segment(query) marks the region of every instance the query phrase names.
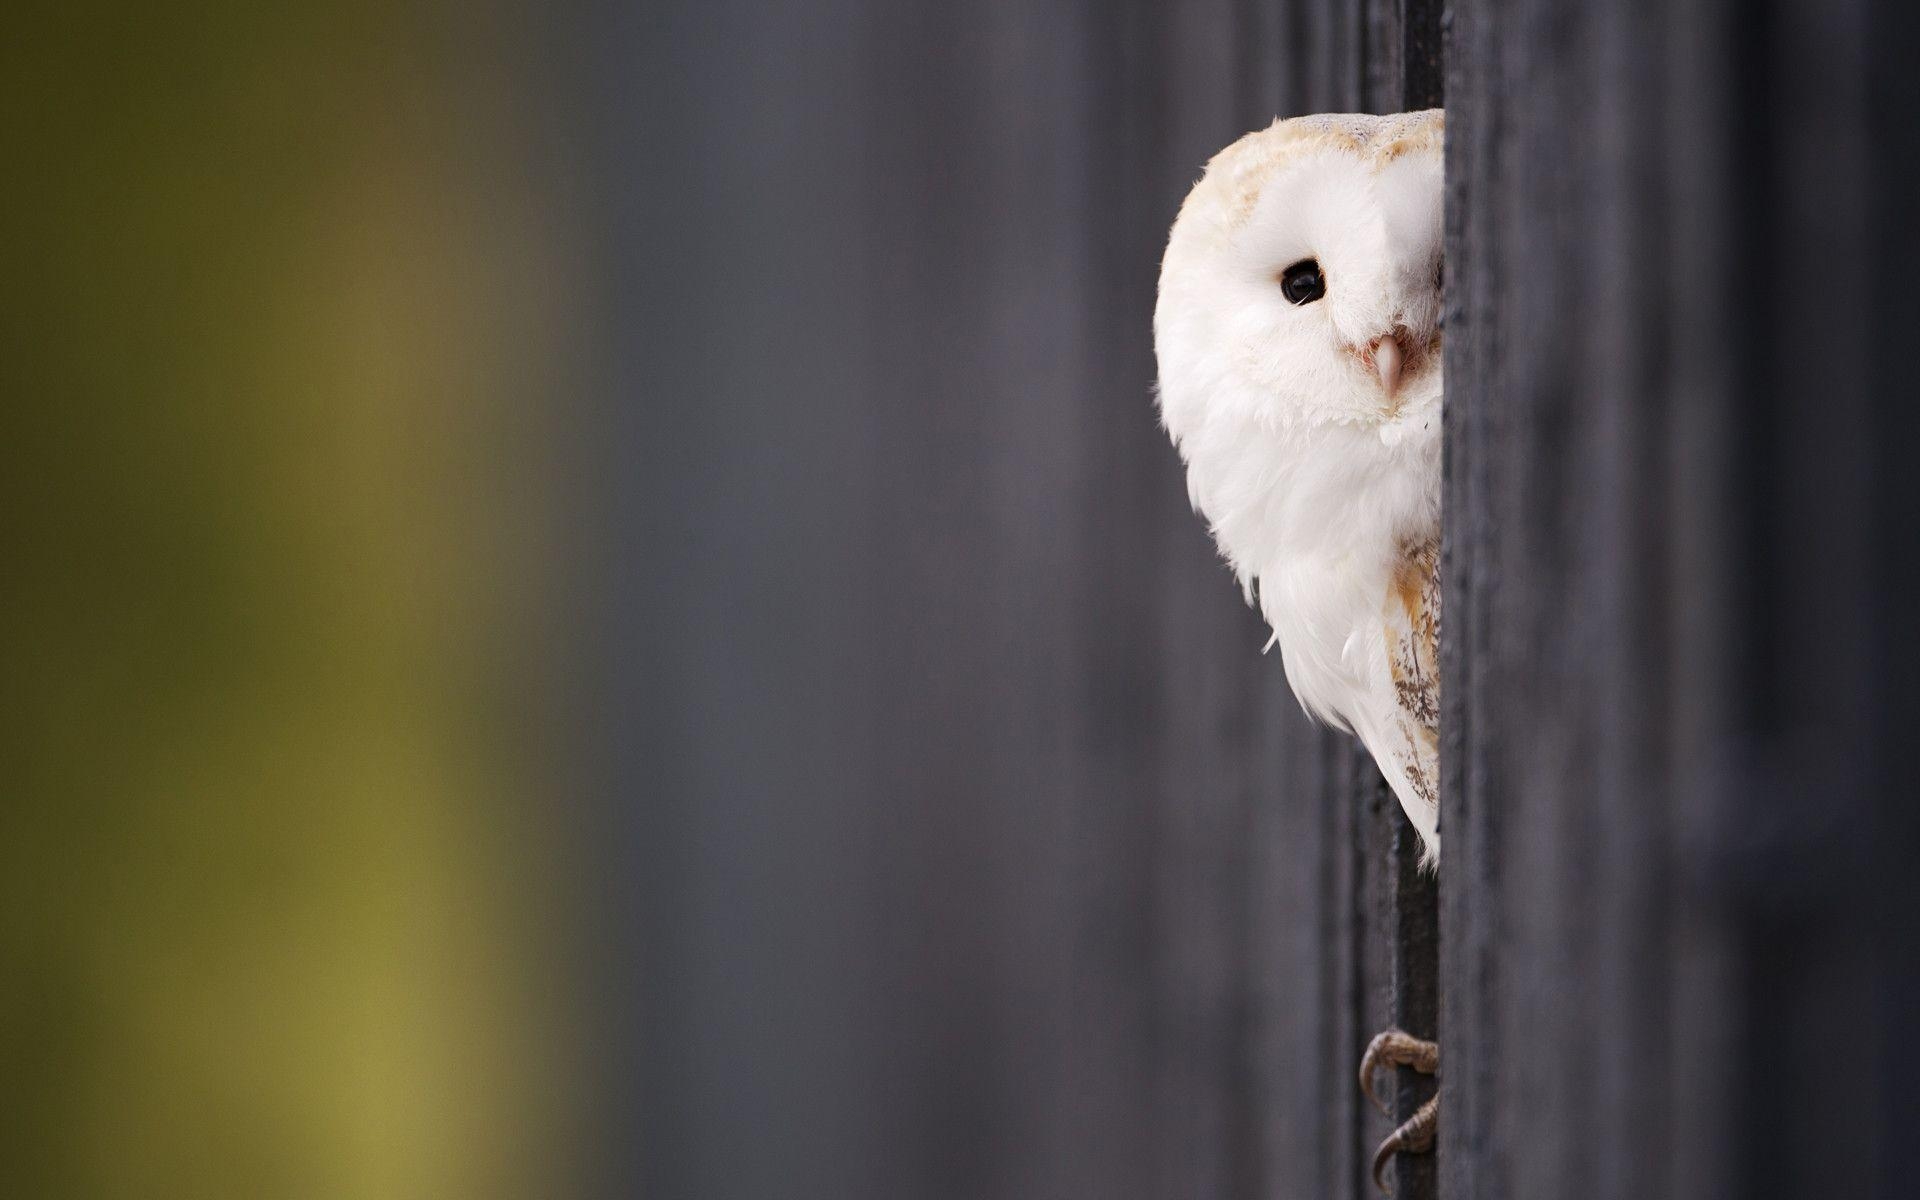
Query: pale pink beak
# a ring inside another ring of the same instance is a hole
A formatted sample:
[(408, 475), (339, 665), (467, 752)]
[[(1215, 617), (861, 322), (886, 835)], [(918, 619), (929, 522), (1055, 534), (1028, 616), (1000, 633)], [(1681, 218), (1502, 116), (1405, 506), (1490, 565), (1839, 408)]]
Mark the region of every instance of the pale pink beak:
[(1372, 347), (1371, 356), (1386, 396), (1391, 399), (1396, 395), (1404, 362), (1404, 352), (1397, 338), (1390, 335), (1377, 341)]

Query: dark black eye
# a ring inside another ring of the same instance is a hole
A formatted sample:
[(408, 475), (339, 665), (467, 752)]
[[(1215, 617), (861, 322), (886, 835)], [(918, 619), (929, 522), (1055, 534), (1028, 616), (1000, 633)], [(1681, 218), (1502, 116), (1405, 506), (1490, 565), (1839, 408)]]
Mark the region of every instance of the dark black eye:
[(1281, 284), (1283, 295), (1293, 305), (1304, 305), (1325, 296), (1325, 281), (1317, 261), (1309, 259), (1289, 265), (1281, 274)]

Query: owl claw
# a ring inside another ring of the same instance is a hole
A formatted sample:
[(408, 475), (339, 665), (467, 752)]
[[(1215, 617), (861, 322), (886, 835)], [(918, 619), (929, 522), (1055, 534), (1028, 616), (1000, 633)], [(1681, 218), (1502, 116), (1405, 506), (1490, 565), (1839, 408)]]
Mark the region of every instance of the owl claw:
[[(1383, 1065), (1404, 1066), (1424, 1074), (1437, 1074), (1439, 1062), (1439, 1048), (1437, 1042), (1416, 1038), (1396, 1028), (1389, 1028), (1374, 1037), (1364, 1053), (1357, 1073), (1360, 1090), (1386, 1117), (1392, 1115), (1389, 1105), (1376, 1090), (1374, 1084), (1376, 1075)], [(1432, 1149), (1438, 1118), (1438, 1096), (1429, 1100), (1380, 1144), (1372, 1160), (1372, 1179), (1383, 1193), (1391, 1194), (1383, 1182), (1382, 1174), (1388, 1161), (1397, 1153), (1422, 1153)]]
[(1439, 1050), (1437, 1043), (1416, 1038), (1396, 1028), (1389, 1028), (1376, 1035), (1365, 1050), (1359, 1068), (1358, 1077), (1360, 1089), (1383, 1115), (1391, 1117), (1390, 1105), (1374, 1090), (1374, 1079), (1377, 1071), (1384, 1064), (1409, 1067), (1424, 1074), (1435, 1074), (1438, 1068)]
[(1388, 1161), (1397, 1153), (1423, 1153), (1432, 1150), (1437, 1130), (1439, 1097), (1435, 1096), (1420, 1107), (1413, 1116), (1385, 1139), (1377, 1149), (1372, 1162), (1371, 1175), (1376, 1186), (1383, 1194), (1392, 1195), (1382, 1177), (1382, 1173)]

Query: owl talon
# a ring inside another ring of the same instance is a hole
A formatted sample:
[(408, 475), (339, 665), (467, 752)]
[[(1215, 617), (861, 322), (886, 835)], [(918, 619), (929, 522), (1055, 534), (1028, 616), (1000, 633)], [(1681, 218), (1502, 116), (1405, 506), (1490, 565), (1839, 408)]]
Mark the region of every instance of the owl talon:
[[(1375, 1077), (1383, 1065), (1403, 1066), (1428, 1075), (1436, 1074), (1439, 1066), (1439, 1048), (1437, 1042), (1417, 1038), (1397, 1028), (1388, 1028), (1374, 1037), (1363, 1054), (1358, 1073), (1359, 1088), (1383, 1114), (1391, 1117), (1391, 1108), (1374, 1088)], [(1420, 1106), (1416, 1113), (1379, 1145), (1372, 1162), (1372, 1178), (1377, 1188), (1390, 1195), (1381, 1177), (1387, 1163), (1397, 1153), (1423, 1153), (1432, 1149), (1438, 1118), (1438, 1096)]]
[(1359, 1068), (1358, 1076), (1360, 1089), (1384, 1116), (1392, 1116), (1390, 1106), (1375, 1090), (1373, 1085), (1375, 1074), (1382, 1065), (1405, 1066), (1428, 1075), (1438, 1072), (1439, 1048), (1436, 1042), (1416, 1038), (1396, 1028), (1388, 1028), (1374, 1037), (1364, 1052)]
[(1432, 1150), (1437, 1130), (1439, 1097), (1435, 1096), (1422, 1105), (1411, 1118), (1386, 1138), (1376, 1151), (1372, 1164), (1372, 1180), (1382, 1193), (1391, 1196), (1391, 1191), (1384, 1182), (1382, 1173), (1388, 1161), (1397, 1153), (1424, 1153)]

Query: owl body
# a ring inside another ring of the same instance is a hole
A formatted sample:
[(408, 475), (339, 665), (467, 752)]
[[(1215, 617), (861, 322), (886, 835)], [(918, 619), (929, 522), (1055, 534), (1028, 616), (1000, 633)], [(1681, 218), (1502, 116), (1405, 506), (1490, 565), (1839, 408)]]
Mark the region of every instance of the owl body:
[(1190, 496), (1243, 587), (1270, 625), (1291, 687), (1310, 714), (1356, 734), (1375, 757), (1431, 856), (1437, 855), (1439, 546), (1442, 384), (1440, 280), (1442, 114), (1436, 111), (1386, 117), (1351, 115), (1294, 119), (1249, 135), (1217, 155), (1181, 209), (1164, 258), (1155, 326), (1161, 417), (1187, 466)]

